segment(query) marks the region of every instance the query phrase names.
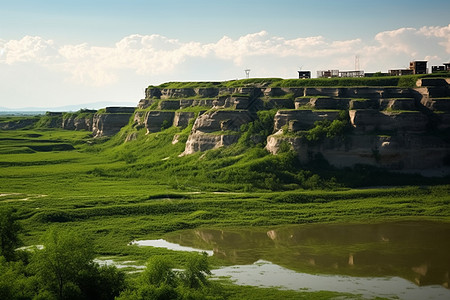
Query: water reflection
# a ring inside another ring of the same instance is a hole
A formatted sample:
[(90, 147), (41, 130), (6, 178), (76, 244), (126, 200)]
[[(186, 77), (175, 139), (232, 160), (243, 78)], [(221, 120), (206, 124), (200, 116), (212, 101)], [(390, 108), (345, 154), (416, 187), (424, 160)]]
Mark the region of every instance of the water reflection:
[(320, 291), (325, 290), (329, 291), (354, 294), (373, 299), (379, 297), (391, 299), (418, 300), (428, 299), (443, 300), (450, 299), (450, 291), (440, 286), (434, 285), (430, 286), (420, 287), (402, 278), (396, 277), (357, 277), (341, 275), (315, 275), (296, 272), (279, 266), (267, 261), (260, 260), (250, 265), (238, 265), (212, 270), (212, 274), (216, 277), (230, 277), (237, 285), (246, 285), (264, 287), (276, 287), (284, 289), (315, 291)]
[(156, 240), (139, 240), (130, 242), (130, 245), (145, 246), (149, 246), (159, 248), (163, 248), (176, 251), (198, 252), (201, 253), (206, 252), (209, 256), (213, 256), (213, 251), (204, 250), (200, 249), (196, 249), (191, 247), (182, 246), (178, 244), (168, 242), (163, 239), (158, 239)]
[(401, 277), (419, 286), (430, 285), (439, 285), (449, 288), (450, 260), (450, 224), (421, 222), (358, 225), (305, 225), (271, 228), (265, 230), (248, 228), (237, 230), (200, 229), (187, 231), (165, 238), (171, 242), (199, 249), (213, 250), (214, 255), (236, 265), (250, 265), (261, 259), (298, 272), (314, 274), (343, 275), (357, 277)]

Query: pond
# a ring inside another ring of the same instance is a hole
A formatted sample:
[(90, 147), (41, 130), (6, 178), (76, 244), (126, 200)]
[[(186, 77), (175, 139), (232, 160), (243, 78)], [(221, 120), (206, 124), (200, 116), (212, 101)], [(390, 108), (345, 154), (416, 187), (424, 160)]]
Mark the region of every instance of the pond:
[(259, 228), (229, 229), (198, 229), (179, 232), (166, 237), (166, 241), (180, 246), (211, 251), (213, 255), (223, 260), (225, 264), (230, 266), (213, 271), (215, 276), (228, 276), (238, 284), (261, 286), (275, 286), (286, 289), (303, 289), (313, 291), (324, 290), (353, 293), (369, 296), (397, 297), (401, 299), (450, 299), (450, 223), (418, 222), (402, 222), (379, 224), (335, 224), (298, 225), (263, 229)]

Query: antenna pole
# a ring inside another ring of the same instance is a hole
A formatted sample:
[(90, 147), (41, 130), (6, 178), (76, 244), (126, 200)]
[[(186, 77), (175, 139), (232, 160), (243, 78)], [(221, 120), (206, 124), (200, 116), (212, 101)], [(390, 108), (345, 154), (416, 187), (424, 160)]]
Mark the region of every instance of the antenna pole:
[(355, 71), (359, 71), (360, 69), (360, 63), (359, 59), (360, 59), (359, 55), (356, 55), (355, 58)]

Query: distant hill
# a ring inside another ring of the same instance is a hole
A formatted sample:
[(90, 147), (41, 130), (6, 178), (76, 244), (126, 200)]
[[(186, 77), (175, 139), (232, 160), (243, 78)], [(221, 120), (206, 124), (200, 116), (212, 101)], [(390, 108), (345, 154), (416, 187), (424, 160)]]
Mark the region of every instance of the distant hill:
[(35, 112), (56, 111), (62, 111), (66, 112), (71, 111), (77, 111), (81, 109), (96, 109), (96, 110), (110, 106), (128, 106), (135, 107), (137, 103), (133, 102), (112, 102), (105, 101), (101, 102), (96, 102), (70, 105), (57, 107), (28, 107), (16, 108), (0, 107), (0, 112), (12, 112), (10, 111), (19, 112)]

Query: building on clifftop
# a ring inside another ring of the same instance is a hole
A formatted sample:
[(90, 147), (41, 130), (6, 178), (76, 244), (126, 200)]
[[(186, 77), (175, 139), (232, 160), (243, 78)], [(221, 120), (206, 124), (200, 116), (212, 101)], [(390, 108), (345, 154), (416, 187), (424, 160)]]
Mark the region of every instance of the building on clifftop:
[(410, 68), (413, 72), (414, 75), (421, 74), (426, 74), (428, 73), (427, 66), (427, 61), (414, 61), (410, 62)]
[(307, 79), (311, 78), (311, 71), (298, 71), (299, 79)]

